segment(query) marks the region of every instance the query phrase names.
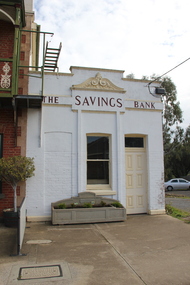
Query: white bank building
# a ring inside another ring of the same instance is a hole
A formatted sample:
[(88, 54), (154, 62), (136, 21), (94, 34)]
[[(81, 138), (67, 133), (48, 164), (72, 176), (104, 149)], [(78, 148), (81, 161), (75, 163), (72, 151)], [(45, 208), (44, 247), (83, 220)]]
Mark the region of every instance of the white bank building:
[[(35, 158), (35, 176), (27, 180), (27, 191), (26, 196), (28, 221), (43, 221), (51, 219), (51, 203), (59, 200), (77, 196), (81, 192), (88, 191), (103, 196), (119, 200), (126, 208), (128, 214), (138, 214), (142, 213), (155, 214), (165, 214), (165, 205), (163, 183), (164, 177), (162, 129), (162, 104), (160, 96), (155, 95), (155, 87), (147, 88), (148, 81), (123, 78), (124, 71), (81, 67), (70, 67), (70, 73), (46, 73), (45, 75), (42, 107), (38, 109), (28, 108), (27, 131), (27, 156)], [(39, 96), (41, 89), (41, 81), (35, 77), (31, 77), (29, 84), (29, 95), (34, 96)], [(37, 71), (34, 76), (40, 76)]]

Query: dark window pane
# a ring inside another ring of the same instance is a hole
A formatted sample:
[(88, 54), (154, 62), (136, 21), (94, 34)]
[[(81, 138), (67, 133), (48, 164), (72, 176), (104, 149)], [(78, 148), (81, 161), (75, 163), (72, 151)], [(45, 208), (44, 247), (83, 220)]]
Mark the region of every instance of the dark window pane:
[(0, 158), (2, 158), (3, 144), (3, 136), (4, 135), (0, 134)]
[(143, 148), (144, 146), (144, 139), (140, 137), (125, 137), (125, 147)]
[(87, 183), (90, 184), (109, 184), (109, 162), (107, 161), (88, 161), (87, 164)]
[(89, 136), (87, 138), (87, 159), (109, 159), (109, 138), (107, 137)]
[[(0, 158), (2, 158), (3, 154), (3, 136), (4, 135), (0, 134)], [(2, 193), (2, 183), (0, 180), (0, 193)]]

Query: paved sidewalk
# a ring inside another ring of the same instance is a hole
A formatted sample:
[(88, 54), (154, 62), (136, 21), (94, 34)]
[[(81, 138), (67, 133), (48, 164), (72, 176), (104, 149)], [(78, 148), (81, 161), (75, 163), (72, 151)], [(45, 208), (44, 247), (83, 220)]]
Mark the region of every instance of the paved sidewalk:
[[(61, 284), (66, 285), (107, 285), (111, 284), (122, 285), (139, 285), (143, 284), (152, 285), (190, 285), (190, 225), (166, 215), (157, 216), (141, 215), (136, 216), (129, 216), (125, 222), (58, 226), (53, 226), (49, 223), (27, 223), (22, 253), (28, 254), (25, 256), (10, 257), (6, 246), (12, 245), (14, 234), (14, 230), (0, 227), (1, 240), (0, 241), (0, 285), (38, 284), (41, 285)], [(6, 236), (6, 232), (10, 230), (11, 239), (2, 241)], [(39, 278), (37, 271), (43, 269), (41, 274), (45, 274), (44, 278)], [(60, 267), (64, 276), (57, 276), (59, 269)], [(21, 277), (26, 279), (17, 280), (20, 271)], [(52, 278), (47, 278), (48, 274)]]

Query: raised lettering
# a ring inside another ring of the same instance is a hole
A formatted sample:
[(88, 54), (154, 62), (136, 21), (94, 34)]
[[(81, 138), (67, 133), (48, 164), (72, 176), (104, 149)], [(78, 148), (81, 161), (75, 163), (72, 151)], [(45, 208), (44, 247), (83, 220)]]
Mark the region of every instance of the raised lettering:
[(123, 107), (122, 106), (122, 99), (120, 98), (118, 98), (116, 102), (118, 103), (117, 106), (119, 108)]
[(85, 97), (85, 98), (82, 105), (84, 106), (84, 104), (88, 104), (86, 105), (89, 106), (89, 103), (87, 97)]
[(94, 100), (91, 96), (90, 99), (91, 102), (93, 106), (96, 100), (96, 97), (94, 97)]
[(59, 102), (59, 97), (55, 97), (55, 101), (54, 101), (57, 105)]
[(144, 108), (144, 105), (141, 101), (140, 107), (139, 105), (140, 108)]
[(139, 106), (137, 101), (134, 101), (134, 107), (136, 108), (140, 107)]
[(48, 97), (48, 103), (53, 103), (53, 97)]
[(115, 107), (115, 102), (112, 106), (112, 100), (114, 100), (114, 98), (110, 98), (109, 103), (111, 107)]
[(81, 103), (80, 98), (82, 97), (78, 95), (75, 97), (75, 98), (77, 102), (75, 102), (75, 105), (80, 105)]
[(146, 108), (150, 108), (150, 103), (146, 102), (145, 102), (146, 106)]
[(155, 103), (151, 103), (151, 109), (155, 109)]
[(106, 98), (106, 99), (102, 97), (101, 99), (102, 101), (102, 106), (104, 106), (104, 102), (107, 107), (108, 105), (108, 98)]

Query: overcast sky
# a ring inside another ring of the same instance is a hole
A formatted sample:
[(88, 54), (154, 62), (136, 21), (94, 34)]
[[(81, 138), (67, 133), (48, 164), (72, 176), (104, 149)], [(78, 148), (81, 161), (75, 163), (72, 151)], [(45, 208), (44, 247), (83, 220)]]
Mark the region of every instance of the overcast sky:
[[(190, 57), (190, 0), (52, 0), (34, 0), (35, 22), (41, 26), (41, 31), (50, 32), (55, 33), (51, 39), (48, 35), (46, 39), (51, 41), (50, 45), (57, 48), (62, 41), (62, 51), (59, 60), (59, 72), (69, 72), (70, 66), (77, 66), (92, 67), (125, 70), (124, 76), (133, 73), (135, 77), (141, 79), (143, 75), (149, 76), (153, 74), (161, 75), (176, 66)], [(186, 128), (190, 123), (190, 60), (189, 60), (168, 74), (176, 85), (181, 108), (183, 112), (184, 120), (182, 127)]]

